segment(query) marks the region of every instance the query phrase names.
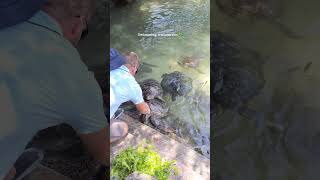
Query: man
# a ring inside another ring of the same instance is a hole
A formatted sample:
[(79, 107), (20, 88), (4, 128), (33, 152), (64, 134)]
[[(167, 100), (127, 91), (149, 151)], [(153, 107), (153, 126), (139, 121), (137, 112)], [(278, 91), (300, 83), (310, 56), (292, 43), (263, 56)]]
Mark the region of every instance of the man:
[[(72, 126), (78, 133), (84, 145), (92, 156), (103, 165), (107, 166), (110, 143), (107, 119), (104, 114), (102, 96), (101, 91), (94, 77), (88, 70), (86, 66), (81, 60), (79, 54), (75, 48), (86, 29), (86, 25), (90, 18), (92, 6), (90, 0), (0, 0), (0, 7), (0, 124), (0, 180), (10, 170), (5, 179), (13, 179), (17, 170), (21, 175), (21, 169), (12, 168), (16, 160), (23, 151), (27, 144), (35, 134), (39, 130), (62, 123), (66, 123)], [(26, 159), (25, 162), (30, 166), (34, 163)]]
[(110, 114), (111, 124), (110, 128), (111, 134), (111, 138), (110, 136), (111, 143), (115, 142), (121, 139), (127, 135), (128, 131), (128, 127), (126, 123), (119, 121), (115, 120), (114, 116), (117, 110), (121, 104), (125, 102), (130, 101), (134, 103), (138, 111), (143, 114), (149, 114), (150, 110), (148, 104), (144, 101), (140, 85), (136, 81), (134, 77), (136, 74), (140, 64), (139, 62), (139, 58), (136, 53), (133, 52), (127, 53), (125, 57), (124, 57), (114, 49), (110, 49), (110, 66), (111, 70), (110, 75)]

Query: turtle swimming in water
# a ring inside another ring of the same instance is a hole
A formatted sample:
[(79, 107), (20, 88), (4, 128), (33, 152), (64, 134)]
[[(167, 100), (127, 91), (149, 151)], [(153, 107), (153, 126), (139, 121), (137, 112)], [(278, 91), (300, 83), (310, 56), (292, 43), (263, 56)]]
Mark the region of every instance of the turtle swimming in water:
[(199, 66), (200, 59), (194, 56), (182, 56), (180, 61), (178, 61), (178, 64), (183, 67), (187, 67), (196, 68)]
[(143, 96), (145, 100), (149, 100), (157, 98), (160, 98), (160, 100), (163, 93), (163, 91), (159, 82), (153, 79), (147, 79), (140, 83), (141, 88), (142, 90)]
[(193, 55), (194, 56), (182, 56), (180, 60), (178, 62), (179, 65), (185, 68), (192, 68), (196, 70), (198, 72), (202, 74), (204, 74), (203, 72), (198, 69), (197, 69), (200, 63), (201, 58)]
[(166, 73), (162, 75), (161, 87), (163, 88), (164, 92), (164, 93), (168, 93), (170, 94), (173, 101), (175, 101), (177, 96), (184, 96), (191, 92), (192, 88), (192, 79), (181, 72), (176, 71), (168, 74)]
[(243, 48), (238, 44), (231, 37), (224, 33), (218, 31), (214, 31), (211, 43), (212, 53), (211, 60), (210, 60), (213, 67), (212, 79), (214, 92), (213, 93), (213, 113), (219, 106), (223, 109), (229, 109), (238, 111), (238, 113), (250, 119), (253, 118), (257, 118), (260, 114), (254, 110), (250, 109), (247, 104), (252, 98), (258, 95), (263, 88), (265, 83), (263, 70), (264, 58), (258, 53), (252, 50)]
[(145, 124), (150, 125), (150, 124), (157, 129), (158, 129), (163, 133), (171, 133), (175, 131), (175, 130), (168, 125), (168, 123), (166, 123), (166, 119), (168, 115), (169, 109), (166, 105), (166, 104), (163, 100), (156, 98), (155, 99), (151, 99), (145, 102), (149, 105), (150, 109), (150, 114), (145, 114), (141, 115), (140, 120), (141, 122)]
[(243, 17), (247, 17), (253, 19), (260, 19), (267, 22), (276, 27), (284, 34), (289, 37), (294, 39), (298, 39), (303, 38), (303, 36), (293, 31), (287, 26), (280, 22), (280, 16), (282, 15), (284, 4), (282, 0), (214, 0), (219, 10), (224, 13), (233, 18), (242, 16)]
[(230, 37), (224, 33), (217, 31), (213, 31), (213, 37), (211, 43), (213, 50), (211, 60), (211, 64), (213, 64), (213, 71), (212, 76), (214, 92), (214, 100), (225, 108), (232, 108), (245, 103), (253, 97), (257, 95), (264, 86), (265, 82), (264, 78), (263, 69), (264, 59), (259, 54), (252, 50), (242, 48)]

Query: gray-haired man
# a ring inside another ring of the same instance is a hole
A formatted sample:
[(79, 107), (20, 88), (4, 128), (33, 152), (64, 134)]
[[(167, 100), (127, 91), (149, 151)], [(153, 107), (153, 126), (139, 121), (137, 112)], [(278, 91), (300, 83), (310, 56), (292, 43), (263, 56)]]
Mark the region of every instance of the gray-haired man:
[(85, 64), (81, 61), (80, 56), (75, 47), (86, 29), (86, 25), (91, 16), (91, 0), (0, 0), (0, 7), (0, 117), (0, 179), (4, 178), (6, 173), (11, 170), (5, 179), (12, 179), (15, 175), (15, 168), (11, 168), (35, 133), (39, 130), (62, 123), (68, 123), (77, 131), (83, 143), (94, 158), (107, 166), (110, 144), (107, 119), (104, 114), (102, 96), (101, 91), (94, 77), (88, 70)]

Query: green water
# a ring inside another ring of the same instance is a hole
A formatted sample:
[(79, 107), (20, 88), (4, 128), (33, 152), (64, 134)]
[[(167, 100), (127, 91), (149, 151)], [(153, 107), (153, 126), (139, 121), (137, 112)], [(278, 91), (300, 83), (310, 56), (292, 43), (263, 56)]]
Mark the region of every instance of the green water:
[[(193, 91), (186, 97), (179, 97), (176, 101), (172, 102), (168, 97), (165, 97), (172, 114), (171, 123), (178, 128), (177, 133), (186, 143), (203, 151), (208, 157), (210, 152), (209, 145), (210, 117), (209, 115), (210, 109), (210, 40), (209, 11), (210, 7), (209, 0), (179, 0), (175, 1), (163, 0), (141, 0), (127, 6), (119, 8), (112, 8), (110, 12), (111, 29), (110, 30), (110, 46), (117, 49), (122, 52), (133, 51), (138, 54), (142, 62), (151, 64), (152, 72), (139, 72), (136, 77), (137, 81), (142, 81), (150, 78), (158, 80), (160, 83), (162, 74), (177, 71), (182, 72), (193, 79)], [(196, 56), (200, 58), (200, 63), (198, 69), (180, 67), (177, 62), (181, 60), (182, 56)], [(180, 36), (159, 36), (155, 37), (145, 36), (139, 36), (138, 34), (175, 34)]]
[(295, 0), (284, 0), (283, 5), (283, 11), (279, 19), (283, 24), (304, 37), (300, 39), (293, 39), (288, 37), (272, 24), (261, 19), (256, 20), (231, 18), (223, 13), (214, 5), (211, 11), (211, 28), (224, 32), (232, 36), (244, 47), (256, 50), (268, 59), (264, 65), (265, 86), (261, 93), (250, 102), (250, 106), (254, 108), (264, 116), (254, 120), (278, 124), (286, 129), (282, 133), (267, 126), (263, 131), (263, 135), (258, 137), (255, 127), (246, 119), (233, 112), (229, 111), (215, 121), (215, 134), (214, 141), (220, 146), (215, 146), (215, 157), (216, 171), (221, 179), (247, 179), (276, 180), (317, 179), (319, 167), (319, 136), (320, 128), (319, 124), (320, 106), (319, 96), (320, 84), (319, 58), (320, 54), (319, 47), (320, 38), (319, 34), (320, 26), (318, 12), (319, 2), (314, 0), (306, 2)]

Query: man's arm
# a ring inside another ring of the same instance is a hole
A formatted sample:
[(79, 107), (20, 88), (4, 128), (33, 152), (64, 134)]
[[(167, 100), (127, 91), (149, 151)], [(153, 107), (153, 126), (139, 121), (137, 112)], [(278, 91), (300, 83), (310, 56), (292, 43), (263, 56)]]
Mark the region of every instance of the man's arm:
[(143, 114), (150, 114), (150, 110), (149, 105), (145, 102), (144, 101), (141, 87), (140, 86), (138, 83), (134, 82), (131, 87), (131, 100), (135, 105), (138, 111)]
[(110, 147), (109, 130), (106, 128), (105, 128), (100, 131), (92, 133), (84, 134), (79, 134), (80, 137), (83, 143), (88, 151), (93, 157), (96, 160), (104, 165), (109, 166), (109, 156), (110, 152), (109, 145)]
[[(72, 64), (75, 68), (70, 72), (64, 74), (70, 74), (69, 77), (72, 81), (67, 82), (65, 91), (61, 91), (61, 109), (65, 111), (61, 112), (65, 115), (66, 119), (66, 123), (72, 126), (77, 132), (80, 137), (83, 144), (93, 158), (105, 165), (109, 165), (109, 151), (110, 142), (108, 126), (108, 120), (104, 112), (103, 105), (103, 99), (101, 90), (92, 73), (87, 70), (86, 67), (83, 67), (76, 64)], [(71, 65), (67, 66), (70, 67)]]
[(136, 107), (138, 111), (142, 114), (150, 114), (150, 110), (149, 105), (145, 102), (141, 102), (143, 103), (136, 104)]

